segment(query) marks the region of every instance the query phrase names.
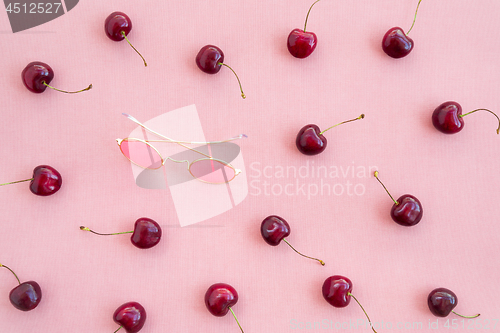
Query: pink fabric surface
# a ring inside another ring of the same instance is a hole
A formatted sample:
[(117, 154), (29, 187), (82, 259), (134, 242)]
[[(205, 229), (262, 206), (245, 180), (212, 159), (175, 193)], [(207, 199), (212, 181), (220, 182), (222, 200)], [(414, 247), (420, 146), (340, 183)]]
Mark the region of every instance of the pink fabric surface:
[[(485, 107), (500, 113), (500, 44), (496, 41), (500, 2), (493, 0), (474, 2), (462, 0), (423, 1), (411, 36), (416, 44), (410, 56), (396, 61), (381, 51), (381, 38), (390, 27), (410, 28), (417, 0), (321, 1), (312, 9), (307, 28), (318, 35), (318, 47), (308, 59), (294, 59), (285, 48), (289, 31), (302, 27), (311, 1), (107, 1), (85, 0), (64, 16), (28, 31), (12, 34), (5, 11), (0, 11), (1, 74), (0, 183), (29, 178), (35, 165), (49, 164), (61, 172), (64, 187), (52, 197), (37, 197), (30, 192), (27, 183), (0, 187), (1, 223), (0, 262), (14, 269), (22, 281), (35, 280), (42, 286), (43, 300), (35, 310), (25, 313), (12, 308), (7, 295), (17, 282), (7, 270), (0, 270), (0, 333), (112, 332), (118, 327), (112, 320), (113, 311), (125, 301), (137, 301), (145, 307), (148, 317), (142, 332), (239, 332), (231, 314), (219, 319), (208, 313), (203, 301), (205, 291), (212, 283), (225, 282), (235, 287), (241, 298), (233, 308), (245, 332), (297, 332), (292, 323), (331, 321), (341, 323), (366, 319), (355, 302), (339, 310), (326, 303), (321, 294), (322, 283), (329, 275), (345, 275), (354, 282), (353, 292), (375, 323), (423, 323), (419, 332), (448, 332), (442, 318), (436, 331), (427, 326), (437, 320), (426, 307), (427, 294), (437, 286), (452, 289), (460, 299), (456, 311), (463, 314), (481, 313), (480, 321), (499, 319), (499, 192), (500, 136), (495, 134), (496, 119), (485, 111), (466, 117), (464, 131), (450, 137), (435, 130), (430, 117), (435, 107), (448, 100), (458, 101), (465, 111)], [(129, 165), (114, 141), (136, 128), (120, 114), (124, 111), (143, 121), (195, 103), (207, 138), (214, 140), (244, 133), (250, 137), (241, 144), (249, 187), (249, 196), (232, 210), (190, 227), (180, 228), (168, 190), (149, 190), (136, 187)], [(368, 171), (375, 166), (393, 195), (412, 194), (421, 200), (425, 214), (419, 225), (407, 229), (394, 223), (389, 216), (392, 203), (383, 189)], [(34, 60), (46, 62), (55, 70), (54, 86), (78, 90), (92, 83), (93, 90), (72, 96), (49, 91), (39, 95), (28, 92), (20, 81), (21, 69)], [(159, 246), (141, 251), (131, 244), (128, 236), (100, 237), (78, 230), (81, 224), (103, 232), (130, 231), (136, 219), (143, 216), (156, 220), (165, 231)], [(365, 112), (365, 119), (327, 131), (328, 147), (320, 156), (306, 157), (295, 149), (295, 135), (303, 125), (315, 122), (322, 129)], [(272, 214), (283, 216), (291, 226), (290, 242), (303, 253), (324, 259), (326, 267), (296, 255), (286, 244), (271, 248), (260, 236), (260, 221)], [(225, 52), (225, 61), (239, 74), (247, 100), (241, 100), (234, 75), (224, 67), (217, 75), (203, 74), (193, 61), (200, 48), (208, 43), (219, 46)], [(114, 43), (105, 36), (102, 22), (115, 9), (127, 13), (134, 23), (129, 39), (148, 61), (148, 68), (125, 42)], [(323, 184), (346, 186), (342, 195), (276, 194), (288, 184)], [(295, 177), (279, 171), (303, 167), (339, 168), (339, 177)], [(364, 189), (363, 195), (347, 194), (347, 182)], [(370, 332), (369, 328), (349, 328), (336, 331)], [(395, 327), (378, 332), (406, 331)], [(265, 185), (275, 191), (266, 196)]]

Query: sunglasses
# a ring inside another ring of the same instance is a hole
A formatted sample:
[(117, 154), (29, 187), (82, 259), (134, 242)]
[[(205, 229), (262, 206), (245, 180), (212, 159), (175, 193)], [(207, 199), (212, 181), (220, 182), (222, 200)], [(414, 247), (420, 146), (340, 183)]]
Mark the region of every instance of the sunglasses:
[[(177, 141), (160, 134), (141, 123), (129, 114), (121, 113), (126, 117), (149, 132), (155, 134), (165, 140), (146, 140), (135, 138), (115, 139), (122, 153), (129, 161), (138, 166), (147, 169), (155, 170), (161, 168), (168, 159), (176, 163), (187, 163), (187, 168), (190, 174), (196, 179), (203, 182), (213, 184), (223, 184), (232, 181), (237, 175), (241, 173), (241, 170), (235, 168), (230, 164), (220, 159), (215, 158), (196, 149), (187, 146), (187, 144), (203, 145), (214, 144), (220, 144), (248, 137), (243, 134), (222, 141), (200, 142)], [(205, 156), (191, 162), (188, 160), (176, 160), (170, 157), (163, 158), (159, 151), (150, 142), (165, 143), (174, 143), (199, 154)]]

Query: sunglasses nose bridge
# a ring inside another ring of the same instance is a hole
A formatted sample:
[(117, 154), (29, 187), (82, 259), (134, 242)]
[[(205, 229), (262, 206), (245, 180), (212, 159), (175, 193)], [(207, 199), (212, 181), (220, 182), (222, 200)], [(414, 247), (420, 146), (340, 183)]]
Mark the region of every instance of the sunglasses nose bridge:
[(124, 139), (116, 139), (116, 143), (120, 146), (123, 140)]

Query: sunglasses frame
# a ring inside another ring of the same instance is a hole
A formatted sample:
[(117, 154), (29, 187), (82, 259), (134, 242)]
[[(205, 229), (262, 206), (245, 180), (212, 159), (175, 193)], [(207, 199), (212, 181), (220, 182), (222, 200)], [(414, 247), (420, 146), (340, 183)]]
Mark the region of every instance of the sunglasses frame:
[[(241, 134), (232, 138), (222, 141), (200, 142), (177, 141), (160, 134), (141, 123), (133, 117), (125, 113), (121, 113), (125, 116), (146, 130), (167, 140), (145, 140), (137, 138), (133, 138), (115, 139), (123, 155), (132, 163), (144, 169), (156, 170), (164, 166), (167, 160), (170, 160), (176, 163), (187, 163), (187, 169), (191, 176), (199, 181), (210, 184), (226, 184), (233, 180), (237, 175), (241, 173), (241, 170), (234, 168), (231, 164), (219, 159), (214, 158), (193, 148), (187, 146), (184, 144), (214, 144), (227, 142), (248, 137), (244, 134)], [(230, 168), (234, 171), (233, 177), (223, 182), (209, 182), (195, 176), (191, 171), (191, 166), (197, 162), (204, 161), (206, 160), (215, 161), (221, 163), (221, 164)], [(131, 160), (123, 151), (121, 145), (125, 141), (131, 141), (131, 140), (145, 144), (157, 153), (161, 160), (161, 165), (157, 168), (145, 167)], [(164, 158), (160, 153), (150, 142), (158, 142), (175, 143), (185, 148), (205, 156), (204, 158), (197, 159), (191, 162), (188, 160), (175, 160), (170, 157)]]

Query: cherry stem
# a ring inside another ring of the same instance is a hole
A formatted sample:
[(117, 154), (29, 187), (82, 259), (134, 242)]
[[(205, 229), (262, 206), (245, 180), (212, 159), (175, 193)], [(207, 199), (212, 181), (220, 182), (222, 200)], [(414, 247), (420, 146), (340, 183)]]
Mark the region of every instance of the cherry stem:
[(61, 90), (51, 86), (44, 81), (41, 82), (41, 83), (48, 87), (52, 89), (63, 93), (72, 94), (78, 93), (92, 89), (92, 84), (90, 84), (87, 88), (77, 91), (72, 91), (72, 92)]
[(218, 65), (222, 65), (228, 68), (233, 72), (236, 77), (237, 78), (241, 93), (241, 97), (244, 99), (246, 98), (245, 94), (243, 92), (240, 80), (238, 76), (234, 70), (229, 66), (223, 63), (219, 62)]
[(310, 13), (312, 8), (316, 3), (320, 1), (321, 0), (318, 0), (314, 2), (309, 9), (309, 10), (306, 17), (304, 28), (304, 32), (306, 32), (306, 27), (308, 19), (309, 13)]
[(477, 314), (473, 316), (466, 316), (459, 314), (452, 310), (451, 313), (452, 311), (455, 315), (465, 318), (475, 318), (480, 316), (480, 314)]
[(375, 177), (383, 187), (394, 202), (397, 205), (399, 205), (398, 201), (395, 200), (385, 186), (380, 180), (378, 177), (378, 171), (375, 171), (374, 174)]
[(417, 14), (419, 7), (420, 4), (422, 0), (419, 0), (415, 13), (414, 19), (412, 25), (406, 34), (407, 35), (409, 34), (412, 29), (414, 25), (416, 20)]
[(367, 318), (373, 331), (373, 332), (377, 333), (378, 332), (374, 329), (370, 319), (368, 315), (363, 307), (360, 303), (356, 298), (356, 297), (349, 292), (348, 293), (349, 297), (350, 296), (356, 301), (363, 311)]
[(17, 183), (24, 182), (34, 180), (34, 178), (30, 178), (30, 179), (23, 180), (11, 182), (2, 184), (0, 184), (0, 186), (1, 186)]
[(80, 229), (84, 231), (90, 231), (90, 232), (95, 234), (98, 235), (106, 236), (111, 235), (119, 235), (124, 234), (133, 233), (133, 231), (122, 232), (116, 233), (102, 234), (104, 233), (98, 233), (86, 227), (82, 226), (80, 226)]
[(471, 111), (465, 114), (459, 115), (460, 119), (461, 118), (477, 111), (486, 111), (491, 113), (496, 117), (499, 122), (499, 127), (497, 129), (497, 134), (500, 134), (500, 119), (495, 113), (490, 110), (486, 109), (477, 109), (472, 111)]
[(233, 315), (242, 333), (244, 333), (244, 332), (234, 312), (231, 307), (228, 307), (231, 312)]
[(0, 264), (0, 267), (3, 267), (9, 270), (16, 278), (20, 286), (21, 283), (18, 277), (13, 270), (12, 270), (8, 267), (4, 265)]
[(128, 43), (136, 52), (142, 59), (144, 62), (145, 67), (147, 67), (147, 65), (146, 61), (140, 52), (131, 44), (126, 35), (124, 31), (121, 31), (122, 36), (123, 36)]
[(304, 257), (314, 260), (318, 261), (323, 267), (325, 264), (322, 260), (315, 258), (310, 257), (303, 254), (299, 252), (285, 239), (282, 240), (291, 247), (295, 252)]
[(113, 332), (114, 333), (118, 332), (123, 326), (120, 326), (118, 329)]
[(328, 128), (319, 133), (321, 135), (327, 131), (333, 128), (342, 124), (343, 124), (354, 121), (361, 119), (362, 119), (366, 116), (363, 114), (362, 113), (359, 117), (339, 123)]

